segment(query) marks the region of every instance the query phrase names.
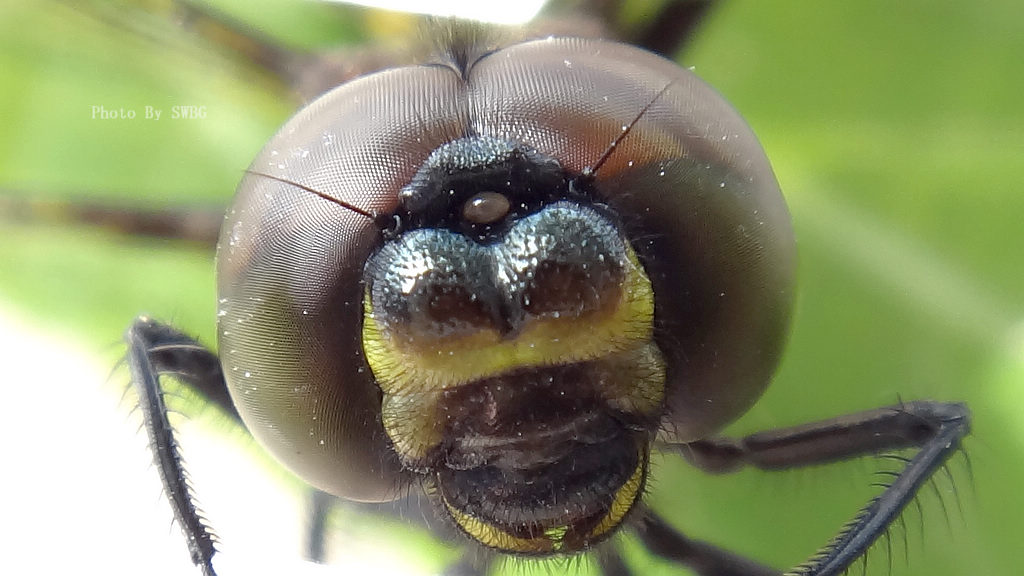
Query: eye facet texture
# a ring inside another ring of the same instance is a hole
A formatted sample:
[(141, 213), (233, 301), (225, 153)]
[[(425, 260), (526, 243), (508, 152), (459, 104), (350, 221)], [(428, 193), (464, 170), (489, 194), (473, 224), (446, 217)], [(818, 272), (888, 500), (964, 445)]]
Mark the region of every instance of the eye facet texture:
[[(784, 344), (792, 304), (795, 249), (789, 216), (767, 159), (747, 125), (715, 91), (674, 63), (633, 47), (595, 40), (549, 39), (515, 45), (486, 55), (462, 73), (444, 64), (401, 68), (367, 76), (333, 90), (301, 111), (268, 143), (243, 180), (223, 228), (218, 255), (220, 353), (233, 400), (251, 432), (284, 463), (316, 487), (353, 500), (382, 501), (397, 497), (412, 473), (404, 469), (381, 422), (382, 393), (364, 356), (362, 338), (366, 264), (386, 242), (378, 222), (345, 206), (386, 217), (400, 211), (400, 194), (439, 147), (474, 135), (512, 143), (555, 160), (566, 173), (578, 175), (595, 166), (616, 142), (589, 182), (594, 201), (616, 217), (654, 291), (654, 341), (664, 359), (665, 382), (662, 427), (677, 440), (699, 439), (717, 430), (747, 410), (767, 386)], [(581, 276), (570, 265), (544, 268), (546, 293), (530, 299), (537, 315), (563, 310), (544, 295), (560, 289), (577, 295)], [(466, 297), (453, 290), (438, 313), (453, 312), (445, 330), (484, 323), (491, 317), (487, 307), (460, 306)], [(506, 217), (501, 206), (465, 218), (488, 226)], [(517, 198), (507, 198), (511, 212), (517, 209)]]

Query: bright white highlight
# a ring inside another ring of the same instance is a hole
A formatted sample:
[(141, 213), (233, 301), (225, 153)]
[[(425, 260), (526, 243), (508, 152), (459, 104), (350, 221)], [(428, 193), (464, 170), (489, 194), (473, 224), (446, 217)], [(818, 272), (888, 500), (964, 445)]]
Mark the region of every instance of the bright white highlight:
[(545, 0), (517, 0), (513, 2), (482, 2), (477, 0), (346, 0), (328, 0), (326, 1), (343, 2), (388, 10), (448, 17), (455, 17), (497, 24), (512, 25), (521, 24), (532, 20), (544, 5)]

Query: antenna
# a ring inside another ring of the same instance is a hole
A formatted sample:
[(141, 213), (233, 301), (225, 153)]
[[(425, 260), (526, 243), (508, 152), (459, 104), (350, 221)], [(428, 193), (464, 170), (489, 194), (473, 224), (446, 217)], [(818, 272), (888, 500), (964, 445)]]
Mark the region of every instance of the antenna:
[(378, 218), (378, 214), (370, 212), (338, 199), (299, 183), (283, 178), (260, 172), (246, 169), (245, 173), (265, 178), (298, 188), (313, 194), (327, 201), (352, 211), (376, 222)]
[(674, 83), (670, 81), (643, 107), (629, 124), (623, 127), (622, 131), (616, 137), (609, 145), (594, 165), (584, 168), (581, 175), (586, 178), (593, 177), (597, 171), (610, 157), (617, 147), (625, 138), (640, 119), (650, 108), (668, 89)]

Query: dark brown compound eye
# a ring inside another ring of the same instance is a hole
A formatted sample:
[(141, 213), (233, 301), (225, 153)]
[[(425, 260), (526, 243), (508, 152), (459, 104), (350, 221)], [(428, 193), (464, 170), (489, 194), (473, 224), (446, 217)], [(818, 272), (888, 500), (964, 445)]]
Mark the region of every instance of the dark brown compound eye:
[(492, 224), (506, 217), (511, 207), (509, 200), (506, 196), (495, 192), (481, 192), (468, 199), (463, 206), (462, 215), (465, 220), (472, 224)]

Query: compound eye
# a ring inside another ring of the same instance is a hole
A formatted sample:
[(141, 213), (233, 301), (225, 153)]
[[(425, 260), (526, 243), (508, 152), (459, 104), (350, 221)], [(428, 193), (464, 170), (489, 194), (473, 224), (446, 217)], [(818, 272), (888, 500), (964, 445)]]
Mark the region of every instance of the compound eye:
[(507, 197), (497, 192), (480, 192), (471, 197), (463, 204), (462, 213), (463, 218), (469, 223), (483, 225), (495, 223), (505, 218), (509, 212), (511, 205)]

